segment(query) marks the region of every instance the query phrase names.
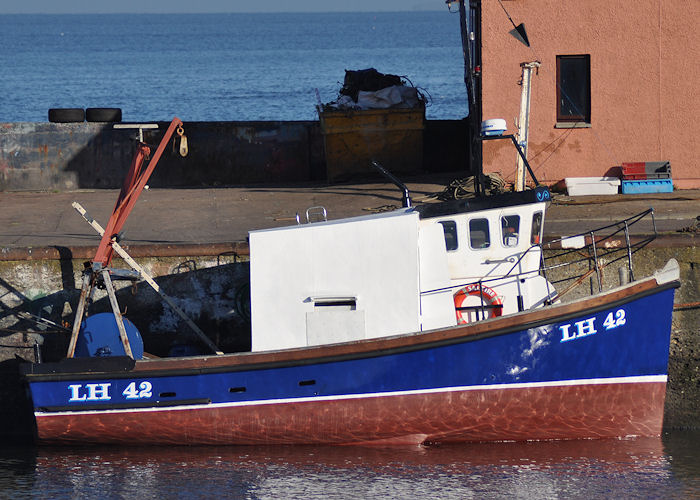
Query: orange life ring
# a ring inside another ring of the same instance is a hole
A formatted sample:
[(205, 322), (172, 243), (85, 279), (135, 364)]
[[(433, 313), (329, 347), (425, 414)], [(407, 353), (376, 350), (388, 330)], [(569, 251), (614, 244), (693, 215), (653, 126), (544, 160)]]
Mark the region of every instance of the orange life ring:
[[(457, 322), (459, 324), (467, 324), (468, 320), (463, 317), (461, 308), (468, 296), (476, 296), (481, 298), (485, 306), (502, 306), (502, 302), (493, 289), (475, 282), (466, 286), (457, 291), (454, 295), (454, 300)], [(502, 315), (502, 307), (489, 307), (492, 317), (497, 317)]]

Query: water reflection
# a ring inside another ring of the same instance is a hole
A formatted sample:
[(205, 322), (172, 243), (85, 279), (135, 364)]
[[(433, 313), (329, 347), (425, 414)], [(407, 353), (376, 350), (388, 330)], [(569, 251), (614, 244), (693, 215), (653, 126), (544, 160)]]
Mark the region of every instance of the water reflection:
[(241, 498), (442, 498), (619, 498), (642, 497), (669, 498), (700, 495), (700, 433), (684, 432), (668, 434), (662, 438), (452, 445), (448, 446), (380, 448), (360, 447), (186, 447), (138, 448), (89, 447), (81, 448), (13, 448), (0, 451), (0, 491), (5, 495), (11, 491), (14, 498), (203, 498), (218, 497)]

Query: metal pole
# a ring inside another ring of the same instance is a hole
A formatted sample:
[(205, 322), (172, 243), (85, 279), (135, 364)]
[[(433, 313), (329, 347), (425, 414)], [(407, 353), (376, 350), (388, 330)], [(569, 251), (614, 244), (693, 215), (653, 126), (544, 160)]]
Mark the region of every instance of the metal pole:
[[(406, 208), (410, 208), (411, 206), (410, 194), (407, 186), (401, 181), (387, 170), (380, 164), (376, 160), (372, 160), (370, 164), (386, 177), (390, 180), (398, 187), (402, 190), (402, 205)], [(307, 219), (308, 221), (308, 214)]]
[[(521, 63), (522, 72), (521, 83), (522, 88), (521, 95), (520, 112), (518, 122), (518, 137), (517, 141), (526, 158), (527, 154), (529, 131), (529, 125), (531, 86), (532, 70), (539, 68), (541, 62), (537, 61)], [(521, 154), (517, 158), (517, 163), (515, 191), (524, 191), (526, 185), (525, 166)]]
[(467, 142), (469, 149), (468, 153), (469, 161), (469, 173), (475, 177), (475, 191), (479, 197), (483, 191), (482, 143), (478, 139), (480, 134), (482, 94), (481, 85), (481, 0), (469, 0), (469, 10), (467, 15), (466, 0), (459, 0), (460, 30), (464, 62), (464, 82), (467, 90), (468, 112), (467, 121), (469, 126)]
[(480, 305), (480, 309), (481, 317), (477, 314), (477, 320), (485, 320), (486, 316), (484, 306), (484, 294), (482, 285), (482, 281), (478, 281), (479, 287)]
[(627, 248), (628, 263), (629, 275), (629, 280), (634, 282), (634, 275), (632, 265), (632, 257), (630, 240), (629, 235), (629, 230), (628, 225), (626, 220), (624, 223), (625, 228), (624, 229)]
[(469, 112), (476, 103), (474, 91), (472, 71), (473, 67), (473, 57), (469, 45), (470, 38), (467, 26), (467, 18), (465, 4), (465, 0), (459, 0), (460, 31), (463, 54), (464, 62), (464, 81), (466, 88), (468, 100)]
[(592, 231), (590, 234), (593, 253), (594, 255), (594, 261), (595, 271), (597, 279), (599, 292), (602, 292), (602, 283), (601, 279), (599, 266), (597, 258), (597, 252), (595, 240), (595, 235)]
[[(470, 125), (470, 135), (469, 139), (470, 149), (475, 148), (475, 142), (473, 139), (475, 132), (475, 128), (474, 113), (476, 105), (476, 98), (474, 84), (474, 57), (470, 45), (470, 32), (467, 26), (467, 17), (465, 5), (465, 0), (459, 0), (460, 31), (464, 63), (463, 79), (466, 87), (468, 106), (468, 121)], [(481, 194), (481, 184), (480, 180), (481, 174), (481, 167), (474, 160), (474, 156), (472, 153), (469, 168), (470, 173), (474, 171), (474, 164), (478, 165), (475, 174), (476, 178), (475, 187), (475, 192), (477, 196)]]

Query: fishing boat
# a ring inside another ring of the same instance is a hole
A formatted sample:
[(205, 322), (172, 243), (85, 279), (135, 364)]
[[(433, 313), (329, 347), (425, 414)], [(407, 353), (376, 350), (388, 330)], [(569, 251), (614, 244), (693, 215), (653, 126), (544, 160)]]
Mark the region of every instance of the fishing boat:
[[(325, 210), (312, 209), (304, 223), (250, 232), (251, 352), (221, 353), (203, 332), (201, 344), (211, 347), (212, 354), (158, 358), (146, 355), (138, 330), (121, 315), (111, 281), (117, 278), (153, 280), (119, 246), (117, 235), (174, 130), (181, 134), (182, 122), (175, 118), (146, 169), (142, 165), (149, 152), (137, 155), (105, 230), (84, 212), (80, 212), (103, 236), (91, 265), (87, 265), (67, 357), (59, 362), (26, 364), (23, 373), (32, 398), (38, 443), (197, 444), (407, 444), (479, 441), (564, 439), (659, 435), (662, 425), (674, 290), (678, 285), (678, 264), (672, 261), (653, 277), (634, 279), (631, 247), (622, 250), (629, 283), (566, 302), (548, 276), (543, 256), (542, 233), (550, 192), (542, 185), (530, 190), (413, 206), (408, 190), (397, 180), (404, 193), (402, 209), (339, 220), (326, 220)], [(107, 290), (114, 312), (88, 315), (88, 299), (97, 285)], [(115, 251), (133, 265), (130, 271), (114, 269), (110, 262)], [(578, 237), (595, 250), (604, 248), (601, 238), (592, 233)], [(576, 281), (594, 279), (601, 267), (598, 254), (593, 268)], [(626, 233), (633, 220), (609, 227)]]
[[(547, 188), (538, 184), (518, 140), (487, 121), (482, 136), (473, 141), (511, 139), (535, 184), (534, 189), (484, 196), (478, 172), (475, 198), (414, 205), (406, 185), (377, 163), (373, 165), (402, 190), (402, 208), (348, 219), (329, 220), (323, 207), (312, 207), (293, 225), (250, 232), (250, 352), (223, 353), (159, 288), (157, 283), (119, 246), (120, 231), (170, 138), (179, 138), (181, 154), (188, 150), (181, 120), (173, 119), (154, 154), (141, 141), (111, 217), (104, 229), (80, 205), (76, 208), (102, 237), (92, 262), (87, 265), (66, 358), (58, 362), (25, 364), (24, 377), (32, 400), (38, 442), (55, 444), (110, 443), (126, 445), (163, 444), (418, 444), (481, 441), (566, 439), (658, 435), (662, 428), (674, 291), (679, 285), (678, 264), (673, 260), (651, 277), (635, 277), (629, 226), (652, 217), (652, 210), (592, 232), (556, 242), (543, 242), (545, 215), (551, 196)], [(211, 354), (155, 358), (146, 354), (138, 329), (122, 316), (112, 283), (117, 278), (147, 281), (180, 314)], [(480, 46), (468, 34), (465, 2), (459, 2), (471, 131), (479, 131)], [(106, 289), (113, 313), (89, 314), (89, 300), (96, 286)], [(602, 267), (621, 262), (619, 287), (603, 287)], [(593, 294), (567, 300), (573, 287), (591, 281)], [(478, 29), (479, 5), (469, 4), (471, 31)], [(550, 266), (544, 257), (546, 247), (563, 248)], [(116, 270), (111, 264), (116, 252), (132, 269)], [(480, 148), (472, 148), (472, 164), (480, 173)]]

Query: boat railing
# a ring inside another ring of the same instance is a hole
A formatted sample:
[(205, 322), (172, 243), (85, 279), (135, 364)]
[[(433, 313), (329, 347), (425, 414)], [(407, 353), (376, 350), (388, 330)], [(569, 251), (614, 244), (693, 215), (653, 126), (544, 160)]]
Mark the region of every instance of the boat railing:
[[(513, 263), (507, 272), (473, 281), (467, 281), (444, 288), (422, 292), (426, 294), (443, 291), (450, 289), (454, 291), (470, 286), (480, 291), (481, 304), (476, 306), (466, 306), (461, 309), (478, 310), (484, 318), (487, 310), (500, 308), (498, 304), (487, 304), (484, 300), (483, 290), (513, 279), (523, 280), (539, 275), (544, 276), (547, 287), (545, 305), (555, 302), (582, 284), (589, 278), (595, 277), (589, 293), (603, 292), (603, 269), (617, 262), (624, 261), (624, 265), (619, 268), (619, 285), (635, 280), (632, 256), (646, 246), (657, 237), (657, 233), (653, 208), (643, 212), (617, 222), (585, 232), (532, 245), (523, 252), (518, 257), (508, 261)], [(652, 233), (633, 239), (630, 235), (630, 227), (643, 221), (651, 220)], [(540, 264), (539, 268), (522, 271), (522, 263), (526, 256), (535, 251), (539, 252)], [(549, 287), (558, 284), (564, 284), (565, 288), (561, 292)], [(518, 308), (521, 312), (524, 308), (519, 299)]]
[[(618, 268), (619, 285), (635, 280), (633, 261), (633, 255), (653, 241), (658, 236), (654, 214), (654, 210), (651, 208), (645, 211), (617, 222), (575, 235), (551, 240), (541, 246), (543, 250), (549, 250), (541, 253), (541, 274), (552, 284), (568, 283), (568, 286), (557, 294), (559, 298), (594, 276), (595, 279), (591, 287), (591, 293), (602, 292), (604, 283), (603, 270), (614, 263), (624, 261)], [(651, 220), (652, 233), (634, 238), (630, 237), (630, 227), (641, 222)], [(585, 268), (579, 272), (570, 272), (578, 268)], [(566, 268), (565, 274), (559, 271)]]

